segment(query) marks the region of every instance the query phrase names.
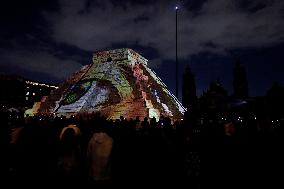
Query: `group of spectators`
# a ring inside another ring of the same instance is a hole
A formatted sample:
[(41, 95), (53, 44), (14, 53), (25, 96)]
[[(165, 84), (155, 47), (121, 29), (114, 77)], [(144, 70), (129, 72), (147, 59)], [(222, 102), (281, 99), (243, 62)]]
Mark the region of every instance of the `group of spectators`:
[[(272, 185), (277, 178), (277, 173), (282, 156), (283, 119), (276, 125), (261, 122), (255, 119), (246, 119), (237, 122), (224, 120), (217, 117), (203, 118), (202, 122), (190, 114), (186, 115), (184, 119), (173, 122), (170, 118), (162, 117), (158, 120), (154, 118), (136, 118), (128, 120), (121, 116), (118, 120), (109, 120), (97, 113), (82, 117), (78, 116), (65, 117), (43, 116), (23, 117), (22, 114), (10, 112), (1, 112), (1, 144), (3, 148), (1, 170), (5, 180), (11, 184), (43, 185), (56, 184), (68, 186), (78, 185), (83, 186), (101, 186), (122, 184), (123, 187), (131, 183), (142, 184), (156, 183), (162, 185), (173, 184), (187, 186), (194, 188), (206, 188), (219, 187), (238, 188), (246, 184), (251, 184), (255, 186), (266, 184)], [(275, 180), (271, 181), (270, 177)]]

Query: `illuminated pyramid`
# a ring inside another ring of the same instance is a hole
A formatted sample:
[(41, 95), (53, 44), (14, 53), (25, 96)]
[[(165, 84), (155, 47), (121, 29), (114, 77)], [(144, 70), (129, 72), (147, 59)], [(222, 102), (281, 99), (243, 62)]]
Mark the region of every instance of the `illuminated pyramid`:
[(93, 63), (83, 67), (80, 71), (75, 73), (68, 79), (57, 89), (53, 91), (46, 101), (41, 103), (38, 113), (54, 113), (60, 115), (71, 115), (98, 112), (110, 119), (116, 119), (123, 115), (126, 118), (134, 118), (138, 115), (140, 118), (149, 117), (156, 117), (158, 120), (161, 115), (173, 118), (182, 118), (183, 114), (185, 110), (175, 96), (170, 93), (166, 86), (156, 74), (152, 70), (147, 67), (147, 60), (137, 53), (130, 49), (119, 49), (115, 50), (105, 51), (95, 53), (93, 57)]

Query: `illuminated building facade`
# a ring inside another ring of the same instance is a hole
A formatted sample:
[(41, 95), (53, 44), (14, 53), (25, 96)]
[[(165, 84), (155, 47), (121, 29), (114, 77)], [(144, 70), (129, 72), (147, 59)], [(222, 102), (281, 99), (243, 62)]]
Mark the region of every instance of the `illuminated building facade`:
[(40, 101), (41, 100), (43, 96), (48, 96), (52, 90), (57, 88), (56, 86), (38, 82), (25, 79), (21, 77), (12, 75), (0, 75), (0, 84), (1, 88), (0, 95), (0, 103), (2, 107), (16, 107), (25, 109), (33, 106), (34, 102)]
[(27, 107), (32, 107), (35, 102), (37, 102), (41, 101), (43, 97), (50, 95), (50, 92), (53, 90), (58, 88), (57, 86), (44, 83), (37, 82), (35, 81), (25, 80), (25, 101), (27, 105)]
[(147, 117), (156, 117), (158, 120), (161, 115), (176, 118), (181, 118), (184, 112), (184, 108), (174, 95), (168, 90), (166, 86), (156, 74), (151, 69), (147, 67), (147, 59), (130, 49), (125, 48), (95, 53), (93, 57), (93, 63), (85, 66), (79, 71), (75, 73), (69, 78), (42, 103), (38, 113), (54, 113), (58, 115), (70, 115), (98, 112), (110, 119), (116, 119), (123, 115), (126, 118), (134, 118), (138, 115), (140, 118)]

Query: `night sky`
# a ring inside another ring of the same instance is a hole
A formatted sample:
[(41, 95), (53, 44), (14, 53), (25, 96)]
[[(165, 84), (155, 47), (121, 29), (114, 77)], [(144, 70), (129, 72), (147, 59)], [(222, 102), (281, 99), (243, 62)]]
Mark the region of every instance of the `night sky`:
[(180, 62), (180, 82), (185, 65), (189, 64), (195, 75), (198, 95), (207, 89), (211, 80), (220, 79), (225, 88), (232, 94), (232, 69), (236, 60), (239, 59), (247, 69), (250, 96), (264, 95), (275, 80), (284, 85), (284, 0), (199, 0), (169, 1), (165, 0), (149, 1), (83, 0), (1, 0), (0, 5), (0, 72), (7, 74), (17, 74), (26, 78), (51, 83), (60, 83), (69, 75), (79, 69), (83, 65), (90, 64), (93, 52), (128, 47), (136, 51), (149, 60), (149, 65), (164, 81), (174, 94), (175, 86), (175, 4), (179, 5), (178, 53)]

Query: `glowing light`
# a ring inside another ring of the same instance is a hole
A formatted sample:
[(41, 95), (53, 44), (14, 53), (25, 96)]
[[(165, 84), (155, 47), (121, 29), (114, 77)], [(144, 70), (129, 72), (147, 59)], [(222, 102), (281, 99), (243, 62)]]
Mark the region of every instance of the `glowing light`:
[(158, 122), (159, 120), (159, 116), (160, 118), (159, 113), (159, 111), (155, 109), (151, 108), (149, 110), (149, 118), (151, 118), (155, 117)]
[(178, 10), (180, 8), (177, 6), (176, 5), (175, 10)]
[(163, 109), (164, 107), (164, 111), (169, 115), (166, 116), (173, 116), (172, 112), (171, 112), (166, 104), (162, 103), (161, 102)]
[[(26, 81), (26, 84), (35, 85), (39, 86), (43, 86), (51, 88), (53, 88), (57, 89), (58, 87), (55, 86), (42, 83), (39, 83), (30, 81)], [(28, 86), (27, 88), (29, 88)]]

